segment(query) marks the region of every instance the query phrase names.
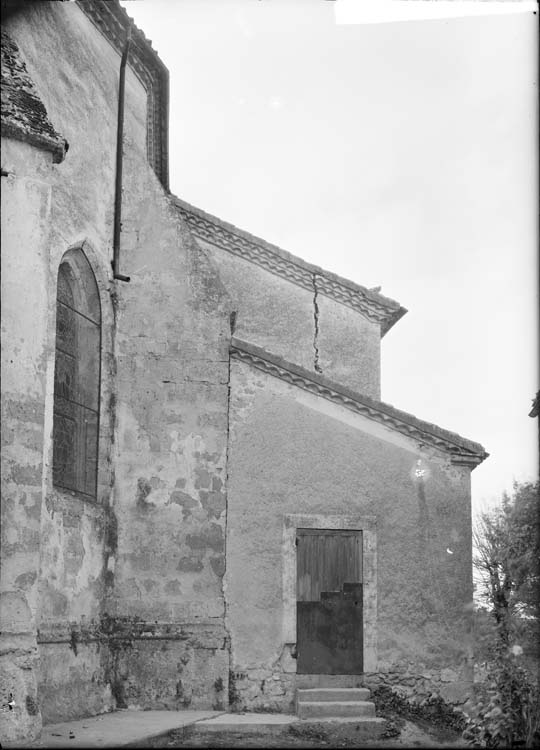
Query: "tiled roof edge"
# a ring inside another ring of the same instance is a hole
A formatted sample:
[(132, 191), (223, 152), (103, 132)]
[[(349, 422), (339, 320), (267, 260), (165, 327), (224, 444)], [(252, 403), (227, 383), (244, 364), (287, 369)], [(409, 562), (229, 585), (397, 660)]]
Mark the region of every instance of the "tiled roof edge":
[(59, 135), (55, 137), (37, 133), (27, 129), (18, 123), (3, 119), (1, 125), (1, 136), (11, 138), (25, 142), (44, 150), (51, 152), (53, 163), (61, 163), (64, 159), (67, 151), (69, 147), (66, 139)]
[(381, 325), (381, 337), (408, 311), (397, 302), (378, 293), (310, 263), (268, 242), (212, 215), (171, 194), (171, 199), (182, 217), (194, 235), (251, 262), (304, 288), (313, 291), (316, 283), (317, 291), (361, 313)]
[(1, 81), (2, 86), (1, 109), (1, 133), (3, 137), (17, 139), (52, 153), (53, 163), (61, 163), (69, 147), (66, 139), (58, 133), (50, 120), (45, 106), (27, 69), (25, 60), (17, 44), (6, 31), (2, 28)]
[(349, 409), (417, 441), (450, 453), (452, 463), (476, 466), (489, 456), (481, 444), (469, 440), (435, 425), (423, 421), (390, 405), (361, 394), (336, 383), (325, 377), (275, 356), (256, 346), (232, 337), (231, 342), (231, 357), (247, 363), (271, 375)]

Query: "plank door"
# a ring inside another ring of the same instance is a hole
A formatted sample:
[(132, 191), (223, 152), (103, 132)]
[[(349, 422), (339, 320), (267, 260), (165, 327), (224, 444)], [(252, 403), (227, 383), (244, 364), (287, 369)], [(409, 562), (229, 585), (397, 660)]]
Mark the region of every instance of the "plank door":
[(301, 674), (361, 674), (363, 670), (363, 598), (362, 575), (362, 531), (353, 530), (297, 529), (297, 672)]

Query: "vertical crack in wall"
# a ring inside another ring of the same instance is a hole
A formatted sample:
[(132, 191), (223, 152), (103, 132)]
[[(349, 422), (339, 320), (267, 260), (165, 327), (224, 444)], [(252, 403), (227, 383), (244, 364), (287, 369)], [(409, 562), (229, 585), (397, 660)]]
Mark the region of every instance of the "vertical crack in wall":
[(322, 369), (319, 362), (318, 335), (319, 337), (319, 312), (318, 301), (317, 274), (313, 272), (312, 279), (314, 294), (313, 298), (314, 316), (314, 335), (313, 339), (314, 357), (314, 367), (315, 371), (322, 374)]

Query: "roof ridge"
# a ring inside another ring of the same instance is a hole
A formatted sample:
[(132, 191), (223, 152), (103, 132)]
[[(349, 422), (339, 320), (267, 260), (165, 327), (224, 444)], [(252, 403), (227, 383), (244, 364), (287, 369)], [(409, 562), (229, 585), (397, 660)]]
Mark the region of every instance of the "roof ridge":
[(387, 403), (374, 399), (335, 382), (323, 375), (309, 371), (248, 342), (231, 337), (231, 353), (233, 357), (248, 362), (259, 369), (329, 400), (338, 403), (399, 432), (420, 441), (451, 453), (453, 463), (460, 464), (477, 465), (489, 456), (482, 445), (438, 426), (424, 421)]
[(311, 263), (259, 237), (217, 217), (171, 194), (171, 199), (194, 234), (203, 240), (208, 241), (284, 277), (300, 286), (313, 290), (314, 277), (318, 277), (317, 290), (360, 312), (381, 324), (381, 333), (382, 337), (407, 311), (398, 302), (379, 293)]

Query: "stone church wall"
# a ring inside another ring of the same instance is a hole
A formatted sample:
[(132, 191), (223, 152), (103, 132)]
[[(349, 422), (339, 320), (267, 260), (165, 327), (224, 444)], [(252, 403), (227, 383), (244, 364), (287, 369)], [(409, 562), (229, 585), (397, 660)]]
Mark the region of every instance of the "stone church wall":
[(356, 311), (321, 293), (318, 288), (316, 273), (313, 289), (305, 289), (267, 270), (202, 240), (198, 240), (199, 244), (209, 250), (218, 264), (220, 275), (232, 300), (232, 307), (236, 312), (235, 333), (237, 337), (307, 369), (321, 372), (332, 379), (373, 398), (380, 398), (380, 326)]
[(2, 167), (10, 174), (2, 178), (1, 205), (2, 223), (2, 261), (1, 316), (2, 320), (1, 375), (2, 386), (1, 431), (2, 513), (1, 517), (2, 591), (0, 599), (1, 631), (3, 635), (3, 647), (0, 659), (0, 693), (3, 707), (15, 699), (21, 704), (18, 717), (12, 717), (13, 712), (2, 711), (7, 736), (17, 739), (35, 735), (41, 727), (37, 695), (36, 672), (38, 664), (36, 629), (40, 543), (40, 521), (42, 501), (43, 449), (45, 412), (48, 263), (51, 153), (39, 151), (28, 144), (2, 139)]
[[(137, 659), (134, 650), (118, 655), (137, 685), (133, 699), (128, 689), (126, 705), (161, 706), (165, 695), (175, 695), (176, 706), (211, 707), (218, 702), (213, 683), (222, 684), (227, 695), (228, 645), (223, 625), (224, 608), (222, 582), (225, 565), (226, 455), (228, 420), (228, 352), (230, 336), (230, 308), (219, 278), (172, 210), (155, 181), (149, 180), (143, 193), (133, 191), (127, 194), (124, 222), (127, 236), (134, 238), (125, 255), (132, 281), (123, 287), (117, 303), (116, 361), (117, 365), (117, 413), (114, 504), (119, 530), (117, 563), (115, 569), (114, 611), (124, 629), (126, 616), (148, 624), (146, 639), (156, 638), (156, 650), (139, 643)], [(134, 186), (141, 167), (138, 158), (128, 158), (125, 166)], [(157, 647), (168, 668), (155, 670)], [(190, 634), (187, 639), (176, 631), (185, 627)]]
[[(45, 723), (100, 712), (117, 706), (164, 707), (221, 705), (227, 693), (228, 663), (227, 641), (223, 626), (224, 510), (229, 323), (230, 308), (211, 262), (192, 241), (146, 158), (146, 91), (131, 70), (127, 68), (121, 273), (131, 276), (131, 283), (113, 282), (111, 270), (119, 55), (75, 3), (35, 3), (9, 19), (6, 29), (18, 45), (52, 122), (70, 145), (65, 161), (53, 167), (49, 154), (7, 139), (1, 164), (10, 171), (6, 214), (10, 216), (5, 283), (14, 314), (6, 316), (4, 334), (14, 345), (5, 355), (18, 363), (11, 387), (4, 381), (6, 425), (3, 505), (7, 515), (3, 553), (14, 553), (7, 576), (2, 574), (10, 605), (5, 611), (15, 639), (26, 639), (27, 649), (20, 672), (7, 671), (18, 697), (15, 723), (27, 722), (35, 736), (42, 716)], [(61, 256), (71, 247), (81, 248), (90, 262), (98, 284), (103, 311), (99, 475), (97, 503), (86, 500), (52, 486), (52, 442), (56, 283)], [(163, 663), (160, 677), (154, 667), (158, 653)]]
[[(232, 695), (238, 708), (291, 711), (296, 681), (296, 662), (292, 655), (296, 601), (288, 601), (287, 591), (295, 589), (294, 551), (287, 526), (289, 514), (315, 518), (316, 528), (335, 528), (336, 518), (356, 518), (376, 539), (365, 553), (374, 554), (376, 604), (363, 603), (377, 614), (364, 624), (364, 679), (414, 687), (418, 677), (436, 691), (449, 667), (454, 690), (462, 689), (469, 678), (470, 619), (472, 603), (469, 468), (452, 465), (443, 453), (422, 446), (407, 437), (240, 361), (232, 360), (226, 591), (227, 595), (227, 624), (231, 635)], [(413, 472), (419, 458), (426, 473), (423, 494)]]
[[(241, 708), (291, 711), (296, 679), (291, 561), (292, 515), (321, 519), (363, 518), (370, 574), (365, 668), (369, 678), (410, 686), (445, 684), (448, 693), (467, 681), (469, 608), (472, 599), (469, 468), (450, 464), (448, 457), (365, 417), (230, 358), (231, 333), (276, 355), (373, 398), (379, 398), (380, 325), (322, 293), (315, 271), (311, 290), (194, 237), (147, 161), (147, 91), (131, 69), (127, 70), (120, 272), (132, 280), (114, 282), (111, 269), (114, 202), (119, 55), (76, 3), (29, 3), (4, 26), (18, 45), (54, 128), (70, 143), (65, 160), (53, 165), (50, 153), (10, 138), (3, 139), (2, 242), (2, 630), (5, 635), (0, 686), (3, 705), (14, 699), (7, 736), (12, 740), (36, 738), (41, 725), (125, 707), (154, 708)], [(96, 277), (102, 320), (98, 491), (94, 501), (52, 485), (57, 275), (66, 251), (85, 255)], [(421, 490), (412, 470), (420, 457), (428, 471)]]

